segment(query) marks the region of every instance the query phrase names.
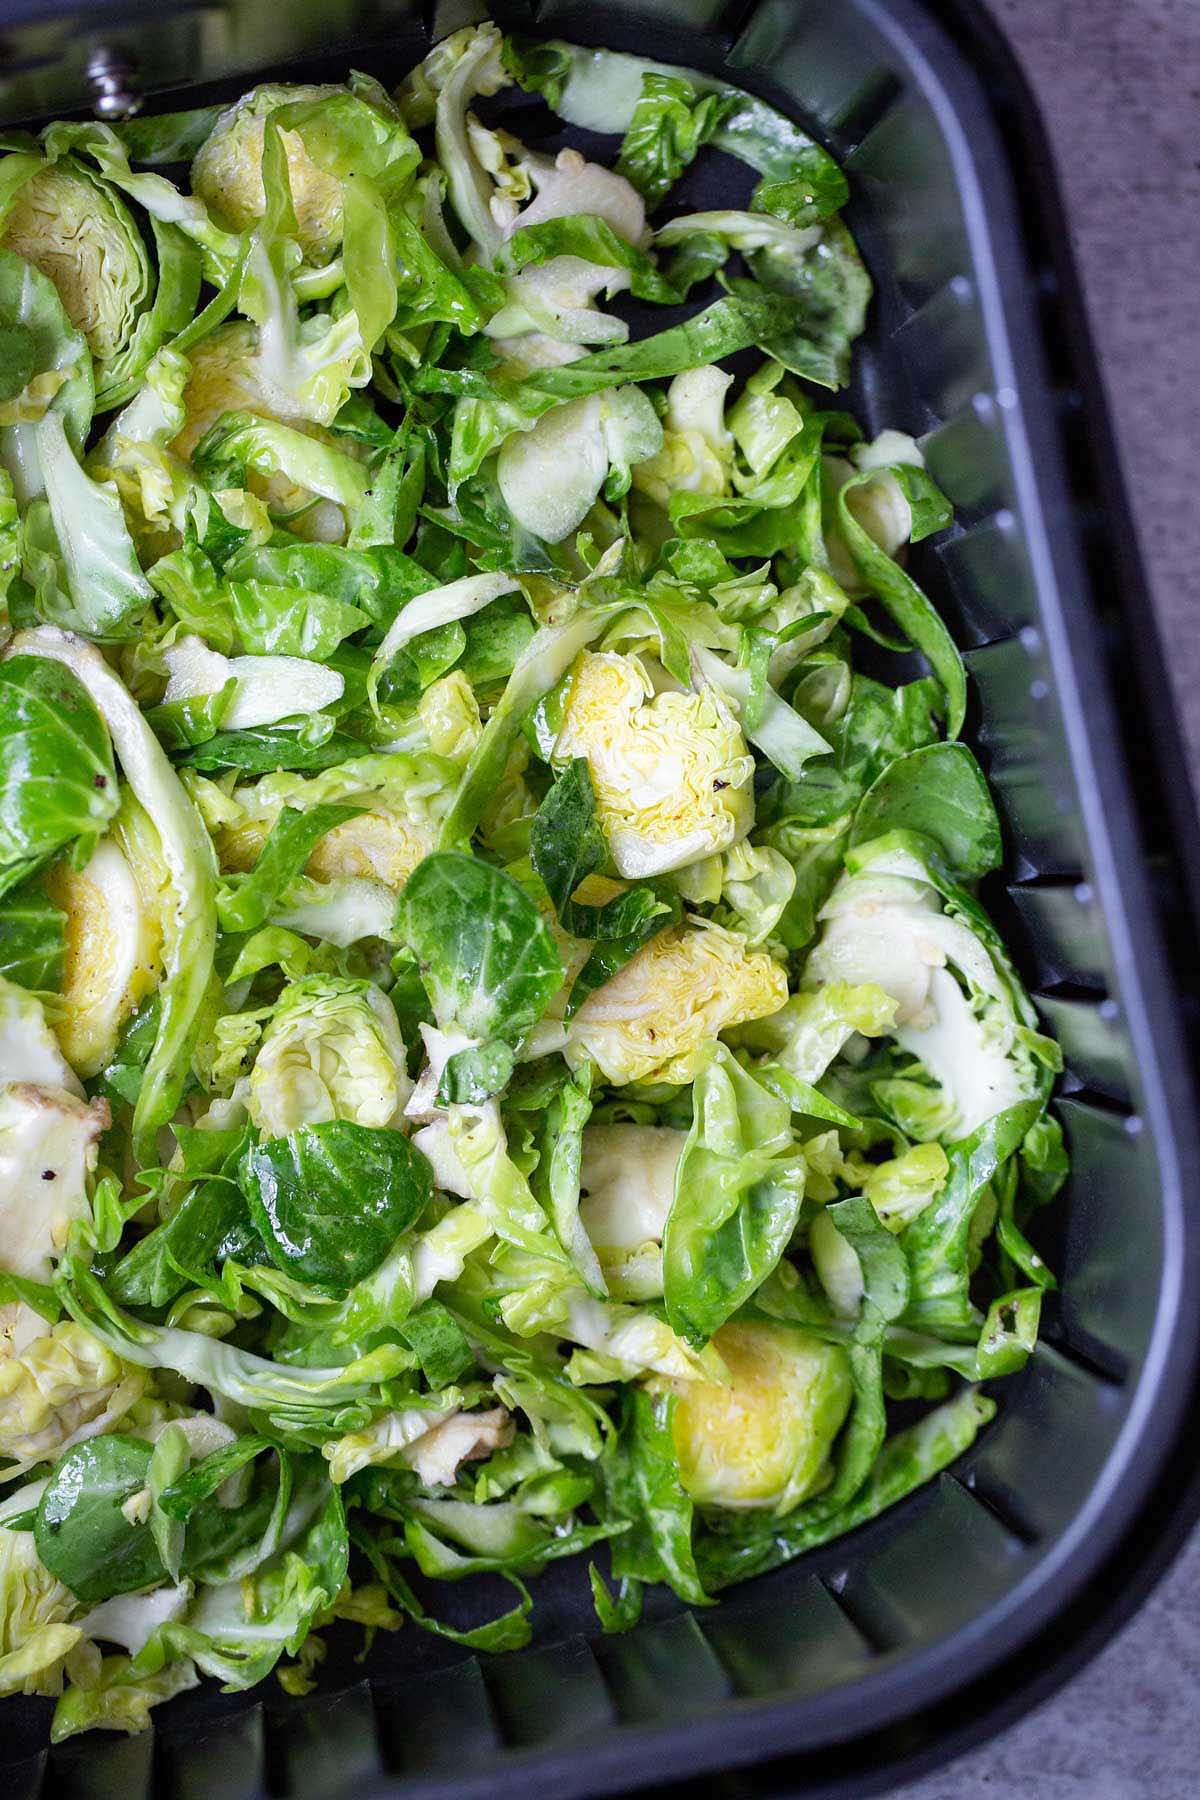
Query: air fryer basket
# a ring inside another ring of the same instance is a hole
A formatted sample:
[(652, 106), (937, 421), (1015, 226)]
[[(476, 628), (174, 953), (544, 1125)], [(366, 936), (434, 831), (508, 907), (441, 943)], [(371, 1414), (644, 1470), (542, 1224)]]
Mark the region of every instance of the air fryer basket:
[[(1068, 1059), (1060, 1110), (1074, 1164), (1068, 1193), (1041, 1246), (1062, 1277), (1043, 1342), (1022, 1375), (996, 1386), (1000, 1416), (959, 1465), (875, 1523), (696, 1614), (659, 1595), (630, 1637), (599, 1636), (582, 1572), (558, 1564), (536, 1583), (534, 1647), (488, 1660), (406, 1629), (355, 1664), (356, 1640), (334, 1635), (319, 1692), (300, 1702), (270, 1689), (222, 1697), (209, 1684), (160, 1711), (142, 1739), (83, 1739), (47, 1753), (48, 1702), (4, 1702), (0, 1779), (6, 1798), (237, 1800), (254, 1795), (594, 1795), (689, 1777), (687, 1794), (866, 1794), (1024, 1709), (1111, 1632), (1176, 1547), (1200, 1500), (1180, 1436), (1195, 1393), (1200, 1284), (1197, 1100), (1190, 1071), (1196, 955), (1186, 876), (1170, 859), (1169, 840), (1197, 841), (1182, 762), (1070, 269), (1039, 128), (1002, 44), (969, 2), (935, 8), (910, 0), (606, 0), (493, 6), (503, 24), (718, 70), (799, 116), (846, 163), (855, 191), (849, 215), (877, 283), (870, 332), (857, 353), (854, 404), (872, 431), (893, 423), (920, 434), (931, 471), (956, 505), (956, 521), (919, 570), (967, 650), (974, 686), (972, 737), (994, 786), (1008, 835), (1008, 876), (987, 896)], [(330, 79), (357, 65), (393, 81), (446, 32), (483, 14), (461, 0), (425, 13), (401, 0), (188, 0), (172, 7), (17, 0), (0, 11), (0, 116), (5, 122), (88, 107), (139, 87), (158, 108), (235, 95), (261, 75)], [(734, 1789), (713, 1772), (755, 1763)]]

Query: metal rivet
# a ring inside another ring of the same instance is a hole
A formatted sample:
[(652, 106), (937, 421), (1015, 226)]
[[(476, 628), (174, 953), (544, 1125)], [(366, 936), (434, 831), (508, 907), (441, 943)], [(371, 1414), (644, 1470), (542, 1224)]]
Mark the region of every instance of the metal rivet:
[(1137, 1136), (1141, 1134), (1143, 1127), (1143, 1120), (1139, 1114), (1131, 1114), (1124, 1120), (1124, 1129), (1129, 1136)]
[(1079, 882), (1074, 889), (1074, 897), (1077, 903), (1083, 906), (1090, 906), (1093, 901), (1093, 890), (1090, 884), (1086, 882)]
[(141, 109), (143, 98), (139, 90), (136, 63), (123, 51), (115, 46), (100, 44), (91, 49), (85, 68), (85, 75), (93, 94), (93, 112), (97, 118), (107, 122), (117, 121), (131, 117)]

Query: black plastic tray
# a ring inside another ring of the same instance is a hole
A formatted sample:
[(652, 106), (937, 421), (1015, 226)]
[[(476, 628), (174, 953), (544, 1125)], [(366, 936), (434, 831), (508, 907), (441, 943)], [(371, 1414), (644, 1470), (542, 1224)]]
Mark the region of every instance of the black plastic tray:
[[(858, 354), (854, 404), (873, 428), (896, 423), (921, 435), (931, 470), (957, 506), (957, 522), (920, 569), (967, 651), (974, 682), (972, 736), (997, 792), (1010, 847), (1007, 880), (988, 894), (1069, 1062), (1060, 1106), (1075, 1173), (1045, 1249), (1063, 1279), (1043, 1345), (1022, 1375), (998, 1386), (998, 1420), (955, 1469), (872, 1525), (696, 1614), (658, 1597), (628, 1639), (600, 1638), (579, 1573), (559, 1567), (538, 1581), (535, 1646), (511, 1658), (481, 1659), (406, 1629), (356, 1667), (349, 1640), (334, 1642), (318, 1694), (220, 1696), (208, 1684), (155, 1715), (156, 1732), (135, 1740), (85, 1739), (45, 1752), (49, 1702), (4, 1704), (0, 1780), (6, 1800), (94, 1796), (96, 1800), (243, 1800), (255, 1795), (584, 1796), (685, 1781), (687, 1796), (866, 1795), (945, 1758), (1030, 1707), (1108, 1637), (1165, 1566), (1200, 1508), (1200, 1488), (1182, 1431), (1196, 1415), (1200, 1260), (1200, 1153), (1195, 1068), (1197, 964), (1192, 858), (1200, 838), (1040, 123), (1004, 43), (977, 7), (902, 0), (657, 0), (492, 7), (503, 23), (720, 71), (792, 111), (845, 161), (855, 188), (850, 216), (878, 286), (871, 328)], [(351, 62), (394, 80), (439, 36), (481, 13), (453, 3), (428, 16), (398, 0), (233, 0), (177, 6), (18, 4), (0, 7), (0, 117), (9, 120), (88, 106), (87, 61), (99, 44), (121, 51), (160, 106), (237, 93), (261, 73), (336, 76)]]

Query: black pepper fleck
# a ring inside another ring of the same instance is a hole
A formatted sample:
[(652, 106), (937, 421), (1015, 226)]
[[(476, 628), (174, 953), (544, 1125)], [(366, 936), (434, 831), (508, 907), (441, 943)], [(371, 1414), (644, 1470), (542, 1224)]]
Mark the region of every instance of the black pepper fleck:
[(102, 790), (107, 787), (107, 778), (102, 774), (96, 774), (93, 778), (92, 784), (95, 789)]
[(42, 1179), (45, 1181), (53, 1181), (56, 1177), (56, 1172), (52, 1169), (46, 1169), (42, 1171)]

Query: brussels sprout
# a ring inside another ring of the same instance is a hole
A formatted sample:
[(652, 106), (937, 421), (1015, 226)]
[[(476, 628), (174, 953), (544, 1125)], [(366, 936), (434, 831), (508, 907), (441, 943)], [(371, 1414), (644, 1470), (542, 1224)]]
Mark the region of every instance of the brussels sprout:
[(616, 976), (590, 995), (570, 1023), (566, 1055), (573, 1064), (590, 1057), (608, 1081), (619, 1084), (650, 1081), (687, 1082), (695, 1077), (698, 1055), (707, 1043), (728, 1027), (776, 1013), (787, 999), (787, 972), (767, 954), (747, 951), (742, 938), (719, 927), (696, 923), (663, 932), (635, 955)]
[(64, 1058), (39, 1000), (8, 980), (0, 979), (0, 1086), (16, 1083), (32, 1083), (45, 1088), (63, 1088), (73, 1097), (83, 1097), (82, 1085)]
[(134, 1111), (135, 1152), (149, 1162), (155, 1132), (173, 1113), (181, 1095), (199, 1023), (199, 1014), (212, 969), (216, 932), (214, 893), (216, 873), (212, 848), (200, 820), (138, 706), (95, 647), (67, 633), (45, 627), (20, 632), (9, 653), (41, 656), (69, 667), (87, 691), (105, 723), (129, 788), (144, 814), (153, 819), (153, 831), (139, 835), (157, 871), (161, 869), (164, 978), (159, 1026)]
[(645, 235), (645, 204), (640, 194), (624, 177), (601, 165), (585, 160), (577, 150), (566, 148), (553, 159), (537, 154), (527, 154), (523, 160), (536, 190), (534, 198), (512, 222), (508, 230), (531, 227), (553, 219), (577, 215), (598, 216), (631, 245), (640, 245)]
[(578, 659), (564, 697), (563, 719), (551, 760), (560, 769), (579, 756), (587, 758), (599, 815), (617, 870), (631, 879), (679, 869), (725, 850), (746, 836), (753, 820), (753, 763), (742, 734), (720, 695), (707, 685), (697, 694), (662, 693), (654, 697), (650, 681), (637, 657), (584, 651)]
[[(266, 204), (262, 170), (264, 131), (267, 117), (283, 105), (327, 99), (346, 91), (334, 85), (265, 84), (250, 91), (220, 116), (192, 163), (191, 188), (216, 218), (235, 231), (243, 231), (262, 215)], [(337, 250), (342, 234), (342, 181), (320, 168), (310, 156), (298, 131), (285, 130), (283, 136), (299, 243), (308, 261), (321, 263)]]
[(0, 451), (18, 501), (23, 508), (43, 493), (44, 485), (35, 428), (52, 410), (60, 415), (72, 450), (81, 454), (91, 424), (95, 400), (92, 360), (84, 336), (72, 326), (54, 284), (33, 265), (0, 246), (0, 323), (7, 337), (7, 386), (0, 404)]
[(423, 1406), (385, 1413), (362, 1432), (352, 1433), (323, 1447), (334, 1483), (342, 1483), (359, 1470), (369, 1466), (408, 1465), (426, 1487), (452, 1486), (459, 1467), (465, 1462), (481, 1459), (511, 1443), (516, 1431), (509, 1413), (500, 1406), (478, 1414), (461, 1410), (459, 1389), (449, 1388)]
[(618, 1124), (588, 1126), (583, 1132), (580, 1183), (584, 1195), (579, 1213), (592, 1245), (601, 1248), (633, 1249), (649, 1242), (661, 1242), (674, 1191), (675, 1175), (687, 1134), (680, 1130), (660, 1126)]
[(0, 1456), (27, 1468), (57, 1454), (69, 1446), (107, 1430), (124, 1417), (145, 1392), (149, 1380), (145, 1371), (128, 1365), (81, 1326), (64, 1321), (24, 1346), (20, 1353), (0, 1357)]
[(811, 1223), (809, 1244), (814, 1267), (834, 1311), (840, 1318), (857, 1320), (865, 1293), (865, 1281), (858, 1253), (842, 1234), (829, 1214), (821, 1209)]
[(253, 1123), (267, 1138), (281, 1137), (301, 1126), (342, 1118), (367, 1127), (398, 1126), (413, 1086), (406, 1073), (404, 1045), (391, 1001), (371, 983), (312, 975), (287, 987), (264, 1033), (249, 1080), (246, 1102)]
[(850, 1408), (852, 1384), (846, 1351), (783, 1325), (732, 1323), (720, 1328), (713, 1341), (730, 1373), (731, 1385), (693, 1382), (676, 1384), (673, 1432), (682, 1486), (698, 1503), (735, 1509), (766, 1508), (783, 1514), (820, 1489), (828, 1477), (830, 1450)]
[(237, 788), (223, 806), (214, 839), (222, 867), (234, 871), (252, 869), (270, 829), (285, 805), (303, 811), (325, 802), (341, 802), (364, 806), (361, 815), (333, 828), (320, 839), (306, 863), (306, 875), (325, 882), (348, 877), (373, 879), (397, 890), (434, 846), (440, 807), (445, 804), (446, 773), (430, 759), (387, 753), (351, 759), (313, 778), (282, 772)]
[[(105, 1100), (84, 1101), (82, 1088), (51, 1033), (38, 1000), (7, 982), (0, 981), (0, 1270), (38, 1283), (48, 1283), (73, 1221), (88, 1215), (88, 1178), (96, 1165), (97, 1141), (109, 1122), (109, 1108)], [(0, 1354), (39, 1335), (45, 1328), (32, 1309), (18, 1302), (0, 1306)]]
[(83, 1636), (81, 1629), (66, 1622), (75, 1606), (74, 1597), (39, 1561), (32, 1532), (6, 1529), (0, 1524), (0, 1697), (22, 1693), (54, 1696), (62, 1691), (63, 1660)]
[(528, 268), (506, 282), (507, 302), (488, 320), (487, 336), (503, 341), (515, 340), (519, 346), (522, 334), (540, 334), (569, 346), (625, 342), (629, 336), (627, 323), (594, 307), (593, 302), (602, 291), (609, 297), (630, 286), (628, 271), (598, 264), (567, 253)]
[(148, 254), (135, 221), (127, 206), (109, 186), (67, 159), (40, 169), (19, 191), (4, 221), (0, 242), (52, 279), (72, 324), (84, 333), (97, 366), (98, 385), (103, 386), (104, 372), (126, 348), (152, 290), (152, 276)]
[[(870, 443), (854, 446), (848, 459), (828, 454), (822, 458), (826, 489), (834, 496), (857, 475), (878, 467), (879, 476), (853, 488), (846, 500), (853, 517), (880, 549), (893, 557), (909, 540), (912, 530), (912, 510), (899, 482), (886, 466), (905, 462), (924, 469), (924, 458), (914, 439), (900, 431), (886, 430)], [(863, 592), (861, 575), (836, 524), (828, 524), (825, 534), (832, 573), (837, 582), (850, 594)]]
[[(258, 333), (251, 323), (236, 320), (210, 333), (189, 353), (190, 373), (183, 399), (187, 422), (169, 446), (174, 455), (188, 460), (213, 426), (227, 413), (249, 414), (256, 418), (287, 424), (294, 430), (321, 443), (329, 443), (328, 434), (297, 415), (290, 401), (264, 375), (258, 357)], [(252, 492), (281, 514), (301, 513), (290, 522), (296, 534), (311, 541), (337, 542), (345, 535), (346, 521), (342, 508), (328, 499), (312, 504), (315, 494), (281, 474), (261, 475), (250, 469), (245, 483)], [(344, 440), (338, 447), (346, 455), (348, 447)]]
[(163, 704), (220, 694), (230, 682), (234, 683), (231, 699), (220, 717), (223, 730), (247, 729), (321, 711), (341, 698), (346, 683), (342, 674), (307, 659), (288, 655), (252, 655), (229, 658), (206, 647), (200, 639), (189, 635), (162, 654), (169, 676)]
[(84, 868), (76, 871), (66, 859), (56, 864), (46, 878), (47, 893), (65, 914), (66, 952), (62, 990), (62, 1010), (55, 1019), (55, 1033), (68, 1060), (82, 1077), (95, 1076), (112, 1057), (121, 1025), (153, 988), (161, 968), (162, 933), (150, 869), (143, 858), (130, 855), (120, 832), (103, 838)]
[(0, 243), (46, 275), (54, 284), (71, 323), (83, 333), (95, 362), (96, 403), (104, 409), (130, 396), (152, 355), (166, 337), (181, 329), (193, 316), (200, 285), (200, 253), (172, 224), (151, 219), (158, 264), (155, 270), (135, 218), (113, 185), (70, 156), (40, 167), (17, 192), (0, 229)]

